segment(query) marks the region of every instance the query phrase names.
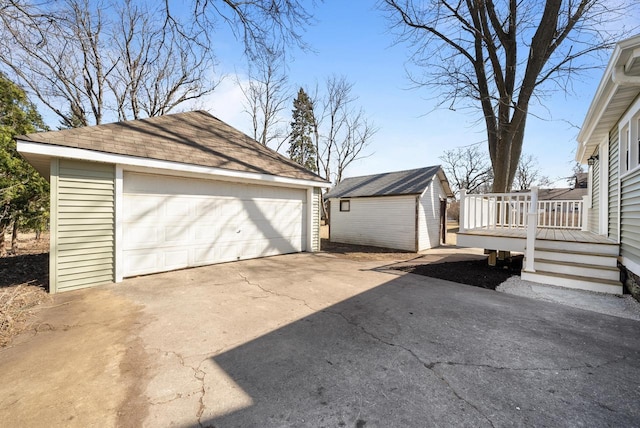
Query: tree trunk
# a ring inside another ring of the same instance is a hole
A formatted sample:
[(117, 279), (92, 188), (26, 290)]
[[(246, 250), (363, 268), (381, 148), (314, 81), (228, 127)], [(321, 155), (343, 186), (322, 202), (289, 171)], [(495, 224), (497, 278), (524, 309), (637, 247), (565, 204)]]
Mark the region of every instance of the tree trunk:
[(6, 226), (0, 226), (0, 257), (3, 257), (7, 255), (6, 249), (5, 246), (5, 238)]
[(11, 253), (15, 255), (17, 253), (18, 247), (18, 219), (16, 218), (13, 223), (12, 231), (11, 248)]

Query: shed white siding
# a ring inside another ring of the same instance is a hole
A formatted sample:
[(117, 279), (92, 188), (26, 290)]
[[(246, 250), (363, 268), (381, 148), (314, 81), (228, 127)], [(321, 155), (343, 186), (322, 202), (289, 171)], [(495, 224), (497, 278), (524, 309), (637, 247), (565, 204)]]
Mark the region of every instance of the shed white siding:
[(115, 172), (114, 165), (61, 159), (54, 159), (51, 164), (51, 218), (50, 289), (52, 293), (87, 287), (112, 282), (114, 278), (114, 212)]
[(165, 271), (187, 267), (303, 251), (306, 247), (307, 190), (303, 189), (236, 183), (232, 182), (182, 178), (125, 172), (123, 187), (123, 242), (124, 276), (128, 276)]
[(322, 199), (322, 193), (320, 188), (314, 188), (313, 191), (312, 201), (313, 205), (312, 210), (312, 229), (311, 246), (311, 250), (315, 252), (320, 250), (321, 243), (320, 234), (321, 207)]
[(441, 227), (440, 218), (440, 201), (447, 199), (439, 179), (435, 178), (420, 199), (418, 229), (418, 250), (423, 250), (436, 247), (440, 245), (440, 231)]
[(347, 243), (392, 248), (410, 251), (416, 251), (416, 236), (415, 232), (416, 218), (416, 195), (403, 196), (372, 197), (360, 198), (342, 198), (350, 201), (350, 212), (340, 211), (340, 198), (331, 199), (330, 208), (330, 238), (332, 242)]

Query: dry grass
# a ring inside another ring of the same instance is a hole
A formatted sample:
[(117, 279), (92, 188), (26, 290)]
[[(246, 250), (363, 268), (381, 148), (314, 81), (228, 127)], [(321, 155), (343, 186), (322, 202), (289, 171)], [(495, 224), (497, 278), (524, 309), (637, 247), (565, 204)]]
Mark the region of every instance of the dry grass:
[(0, 348), (8, 345), (15, 336), (29, 327), (32, 317), (34, 308), (40, 304), (50, 299), (50, 297), (42, 287), (24, 284), (15, 286), (2, 288), (0, 291)]
[[(30, 327), (34, 315), (34, 311), (37, 306), (44, 302), (50, 301), (51, 297), (46, 291), (47, 283), (47, 254), (49, 247), (49, 234), (43, 234), (40, 240), (35, 240), (35, 234), (20, 234), (18, 238), (18, 246), (16, 254), (0, 259), (0, 348), (7, 346), (16, 335)], [(7, 250), (10, 250), (10, 241), (11, 237), (7, 234), (6, 238)]]

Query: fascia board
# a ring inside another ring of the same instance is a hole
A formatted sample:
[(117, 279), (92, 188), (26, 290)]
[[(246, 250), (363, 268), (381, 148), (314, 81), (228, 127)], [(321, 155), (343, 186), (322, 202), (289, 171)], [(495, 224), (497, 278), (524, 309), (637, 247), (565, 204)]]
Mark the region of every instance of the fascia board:
[(230, 179), (242, 180), (277, 185), (287, 185), (299, 187), (311, 187), (328, 188), (332, 185), (327, 182), (299, 179), (256, 173), (230, 170), (219, 168), (202, 166), (169, 161), (100, 152), (91, 150), (60, 146), (17, 140), (17, 150), (21, 153), (44, 155), (54, 158), (65, 158), (108, 163), (118, 164), (127, 167), (171, 171), (196, 174), (207, 176), (215, 176)]

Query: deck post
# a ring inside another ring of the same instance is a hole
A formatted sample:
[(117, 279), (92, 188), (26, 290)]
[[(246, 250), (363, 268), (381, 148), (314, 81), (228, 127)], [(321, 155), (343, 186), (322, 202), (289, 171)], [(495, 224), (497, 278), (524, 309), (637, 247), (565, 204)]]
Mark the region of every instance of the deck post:
[(538, 210), (538, 186), (532, 186), (531, 188), (530, 203), (527, 218), (527, 232), (525, 254), (526, 262), (524, 270), (528, 272), (535, 272), (534, 264), (535, 241), (537, 228)]
[(465, 201), (467, 189), (460, 189), (459, 218), (459, 232), (464, 232), (466, 228), (467, 217), (466, 214), (466, 201)]
[(582, 220), (581, 229), (583, 231), (588, 231), (588, 223), (590, 202), (590, 195), (586, 195), (582, 197), (583, 202), (582, 203), (582, 211), (581, 213), (582, 217), (581, 222)]

